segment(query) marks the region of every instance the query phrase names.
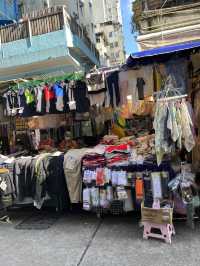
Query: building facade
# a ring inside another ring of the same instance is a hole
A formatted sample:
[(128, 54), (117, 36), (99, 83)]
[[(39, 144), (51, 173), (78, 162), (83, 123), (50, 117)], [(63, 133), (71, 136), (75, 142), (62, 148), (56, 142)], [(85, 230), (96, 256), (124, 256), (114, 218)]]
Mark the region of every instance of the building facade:
[(19, 2), (19, 7), (21, 16), (30, 13), (34, 11), (43, 9), (48, 7), (48, 8), (56, 6), (66, 6), (67, 11), (76, 21), (82, 28), (84, 28), (86, 33), (93, 43), (95, 43), (94, 21), (93, 20), (93, 9), (92, 0), (18, 0)]
[(93, 17), (93, 6), (91, 0), (12, 0), (4, 0), (10, 3), (15, 3), (15, 10), (17, 7), (17, 12), (18, 24), (14, 24), (0, 29), (1, 40), (0, 53), (0, 80), (9, 80), (17, 78), (36, 76), (43, 74), (62, 72), (60, 73), (72, 72), (78, 70), (83, 70), (87, 71), (96, 65), (100, 66), (99, 53), (96, 47), (96, 40)]
[(168, 45), (196, 40), (200, 40), (200, 2), (196, 0), (171, 0), (167, 1), (161, 0), (144, 0), (140, 1), (135, 1), (133, 4), (133, 22), (135, 29), (139, 32), (137, 40), (138, 44), (140, 50), (144, 50), (159, 47), (164, 45)]
[[(13, 24), (0, 28), (1, 43), (0, 50), (0, 81), (10, 80), (22, 78), (30, 78), (36, 76), (51, 74), (54, 75), (55, 73), (62, 74), (82, 70), (87, 71), (96, 65), (99, 66), (99, 54), (95, 44), (89, 36), (86, 27), (83, 27), (77, 18), (75, 13), (73, 17), (68, 11), (70, 9), (65, 6), (53, 6), (40, 9), (36, 9), (32, 6), (27, 15), (25, 8), (22, 15), (22, 19), (17, 24)], [(33, 4), (34, 0), (30, 2)]]
[(93, 9), (95, 29), (97, 45), (100, 47), (99, 52), (100, 52), (101, 64), (106, 66), (110, 66), (122, 64), (125, 62), (124, 41), (123, 36), (122, 21), (120, 1), (118, 0), (93, 0)]

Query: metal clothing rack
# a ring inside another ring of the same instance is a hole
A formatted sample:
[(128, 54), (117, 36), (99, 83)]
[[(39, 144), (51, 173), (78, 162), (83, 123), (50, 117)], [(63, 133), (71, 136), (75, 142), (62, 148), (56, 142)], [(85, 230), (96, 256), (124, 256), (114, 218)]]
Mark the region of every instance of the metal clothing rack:
[(119, 71), (121, 67), (120, 64), (119, 66), (107, 67), (97, 68), (93, 68), (88, 74), (102, 73), (105, 74), (111, 73), (115, 71)]
[(157, 102), (173, 101), (176, 100), (182, 99), (187, 97), (189, 95), (185, 94), (181, 94), (180, 92), (180, 88), (175, 88), (173, 87), (171, 82), (172, 82), (171, 78), (168, 78), (166, 82), (165, 87), (166, 89), (154, 93), (155, 98)]
[(158, 102), (167, 101), (177, 100), (185, 98), (189, 95), (185, 94), (184, 95), (180, 95), (174, 96), (163, 98), (157, 100)]

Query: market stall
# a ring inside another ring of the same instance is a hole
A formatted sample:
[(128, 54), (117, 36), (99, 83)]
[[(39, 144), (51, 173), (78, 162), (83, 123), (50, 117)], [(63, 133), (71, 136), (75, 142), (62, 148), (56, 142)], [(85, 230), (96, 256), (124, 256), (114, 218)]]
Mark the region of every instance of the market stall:
[(84, 210), (96, 212), (100, 216), (109, 212), (115, 215), (135, 210), (140, 211), (142, 205), (142, 221), (145, 227), (144, 238), (152, 226), (162, 225), (160, 236), (169, 243), (174, 232), (172, 221), (172, 213), (179, 213), (187, 216), (188, 225), (194, 226), (193, 219), (195, 211), (199, 205), (199, 183), (198, 178), (199, 164), (198, 120), (199, 114), (197, 97), (198, 93), (199, 54), (196, 45), (183, 49), (172, 48), (135, 55), (128, 59), (126, 66), (114, 68), (94, 69), (85, 76), (75, 73), (52, 79), (20, 83), (13, 87), (7, 88), (2, 95), (2, 104), (4, 113), (0, 125), (1, 162), (0, 185), (0, 200), (2, 208), (28, 202), (40, 209), (49, 198), (55, 200), (57, 208), (81, 203)]

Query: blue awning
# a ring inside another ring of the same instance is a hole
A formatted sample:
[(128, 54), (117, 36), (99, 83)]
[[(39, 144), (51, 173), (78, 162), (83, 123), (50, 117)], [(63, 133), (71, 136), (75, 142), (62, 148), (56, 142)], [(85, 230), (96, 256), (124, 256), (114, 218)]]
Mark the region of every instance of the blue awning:
[(9, 24), (13, 24), (14, 23), (13, 20), (6, 20), (0, 19), (0, 26), (4, 26)]
[(146, 57), (150, 57), (154, 56), (167, 54), (171, 53), (178, 52), (186, 50), (188, 50), (200, 47), (200, 41), (193, 41), (191, 42), (187, 42), (174, 45), (169, 45), (161, 47), (148, 50), (135, 53), (131, 54), (131, 57), (134, 59), (141, 59)]

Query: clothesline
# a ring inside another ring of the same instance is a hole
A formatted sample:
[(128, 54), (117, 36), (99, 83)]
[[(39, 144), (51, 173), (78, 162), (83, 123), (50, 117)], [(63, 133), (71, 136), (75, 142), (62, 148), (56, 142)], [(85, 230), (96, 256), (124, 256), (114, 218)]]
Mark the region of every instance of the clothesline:
[(28, 88), (29, 87), (33, 87), (38, 86), (45, 83), (55, 83), (56, 81), (69, 80), (83, 80), (85, 76), (85, 72), (84, 74), (81, 70), (80, 72), (69, 73), (62, 76), (53, 77), (45, 79), (36, 80), (32, 80), (21, 82), (19, 87), (19, 83), (16, 84), (16, 85), (9, 87), (15, 90), (19, 89), (20, 87), (24, 87)]
[(168, 101), (180, 99), (185, 98), (189, 95), (185, 94), (184, 95), (180, 95), (168, 97), (161, 98), (157, 100), (159, 102), (164, 101)]

